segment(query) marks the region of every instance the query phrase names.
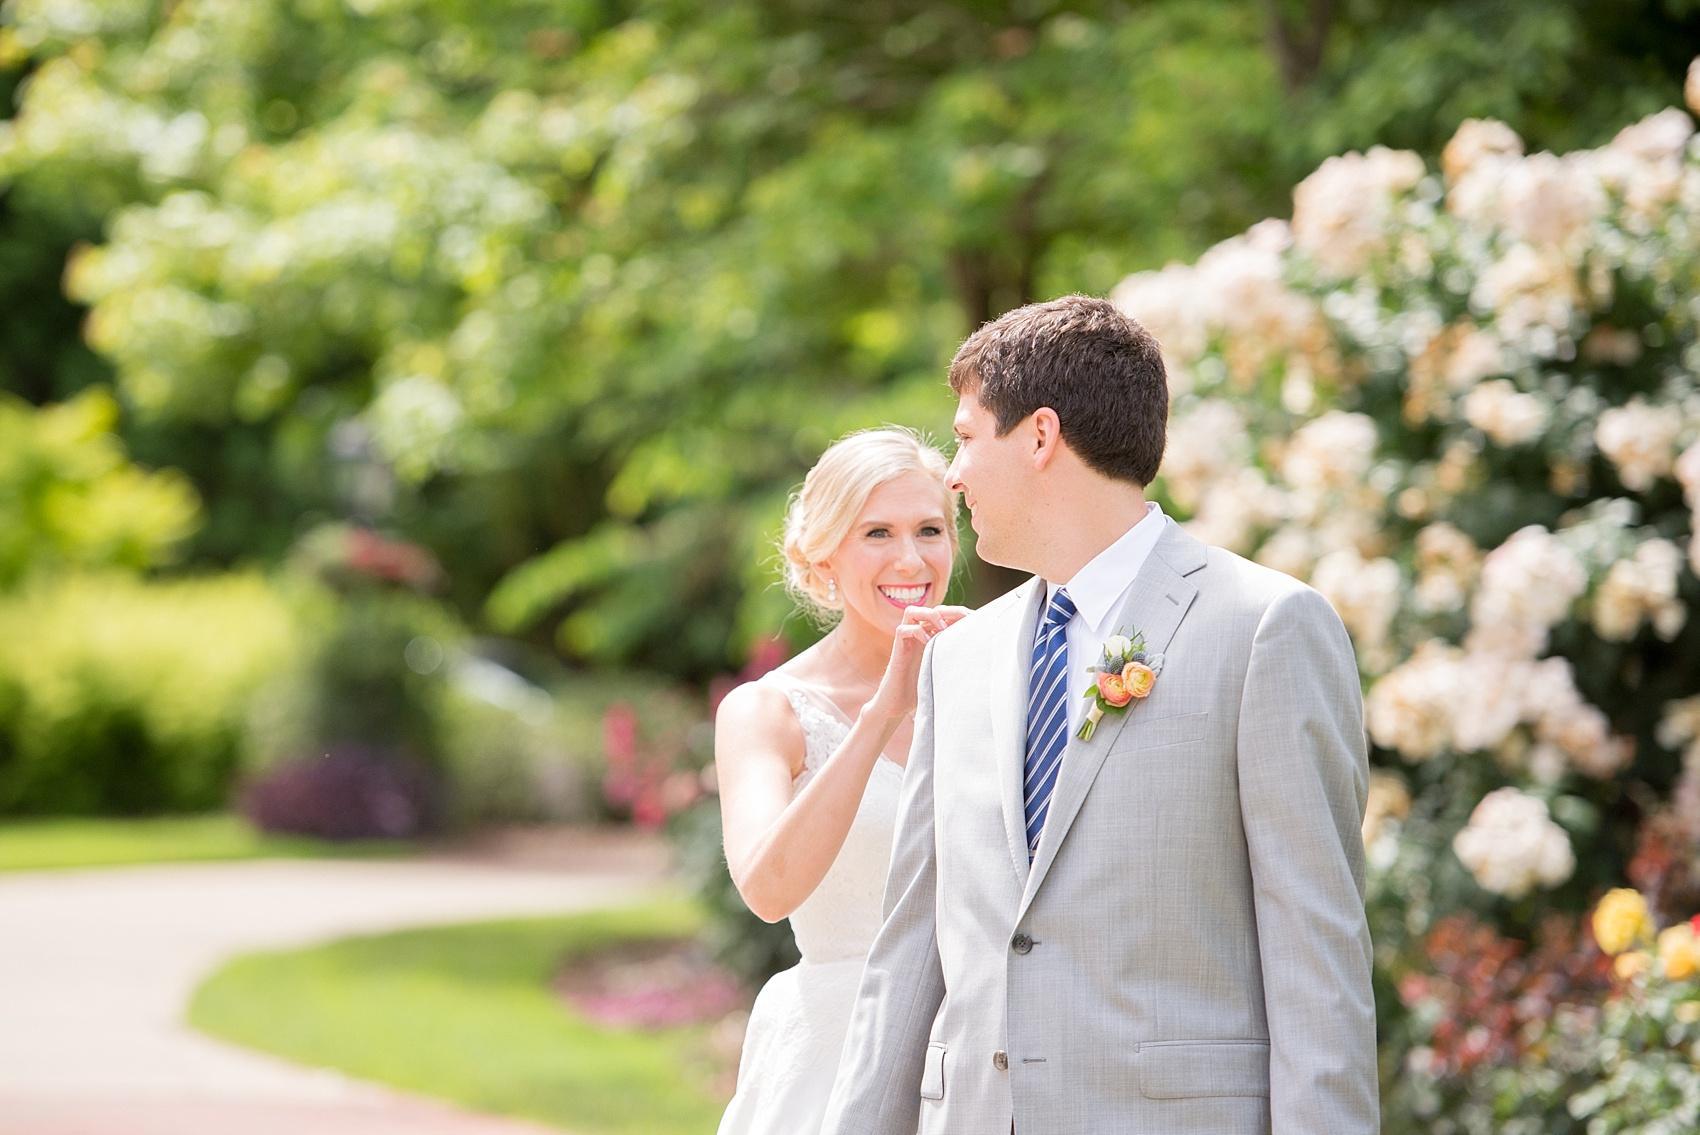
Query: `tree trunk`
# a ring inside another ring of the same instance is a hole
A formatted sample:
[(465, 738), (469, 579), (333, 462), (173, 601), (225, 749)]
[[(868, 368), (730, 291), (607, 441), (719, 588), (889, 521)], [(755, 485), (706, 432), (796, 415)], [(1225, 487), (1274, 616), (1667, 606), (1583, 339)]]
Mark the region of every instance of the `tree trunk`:
[(1302, 12), (1288, 16), (1294, 5), (1280, 0), (1264, 0), (1269, 44), (1277, 63), (1284, 89), (1291, 96), (1310, 84), (1320, 69), (1332, 23), (1335, 0), (1302, 0)]

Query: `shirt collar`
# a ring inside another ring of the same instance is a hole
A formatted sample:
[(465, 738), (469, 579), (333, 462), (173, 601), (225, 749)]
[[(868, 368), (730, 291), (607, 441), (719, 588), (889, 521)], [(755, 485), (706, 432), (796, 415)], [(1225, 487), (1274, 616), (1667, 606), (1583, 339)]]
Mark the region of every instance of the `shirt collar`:
[[(1156, 501), (1147, 501), (1145, 516), (1084, 566), (1065, 585), (1086, 627), (1098, 628), (1109, 618), (1160, 538), (1167, 519)], [(1047, 602), (1060, 586), (1047, 582)]]

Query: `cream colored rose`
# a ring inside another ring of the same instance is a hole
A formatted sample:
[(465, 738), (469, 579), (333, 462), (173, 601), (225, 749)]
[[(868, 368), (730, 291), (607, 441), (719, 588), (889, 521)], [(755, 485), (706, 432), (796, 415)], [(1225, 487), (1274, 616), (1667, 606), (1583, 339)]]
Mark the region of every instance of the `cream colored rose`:
[(1467, 119), (1461, 124), (1442, 152), (1442, 166), (1447, 182), (1454, 183), (1485, 161), (1522, 157), (1524, 150), (1523, 142), (1513, 129), (1502, 122), (1489, 119)]
[(1538, 888), (1555, 886), (1569, 878), (1576, 863), (1566, 832), (1551, 820), (1545, 802), (1509, 786), (1489, 793), (1475, 808), (1467, 825), (1453, 840), (1454, 852), (1484, 889), (1512, 898), (1520, 898)]
[(1425, 173), (1421, 158), (1415, 153), (1375, 147), (1365, 153), (1350, 153), (1328, 159), (1294, 189), (1292, 231), (1295, 247), (1329, 273), (1341, 278), (1357, 275), (1367, 268), (1374, 255), (1386, 246), (1398, 198), (1417, 185)]
[(1678, 594), (1683, 554), (1676, 545), (1664, 539), (1652, 539), (1641, 544), (1632, 555), (1613, 564), (1595, 593), (1592, 603), (1592, 624), (1601, 637), (1609, 641), (1627, 641), (1634, 637), (1643, 624), (1650, 621), (1659, 637), (1667, 641), (1673, 640), (1685, 624), (1687, 611)]
[(1674, 472), (1677, 439), (1682, 428), (1682, 418), (1665, 407), (1657, 407), (1636, 396), (1623, 406), (1609, 409), (1601, 414), (1595, 430), (1595, 441), (1601, 451), (1616, 468), (1624, 486), (1635, 492), (1645, 492), (1658, 480)]
[(1536, 394), (1519, 392), (1510, 380), (1498, 379), (1481, 383), (1464, 398), (1463, 411), (1466, 421), (1484, 432), (1497, 446), (1506, 447), (1523, 444), (1539, 437), (1550, 422), (1551, 409), (1545, 398)]

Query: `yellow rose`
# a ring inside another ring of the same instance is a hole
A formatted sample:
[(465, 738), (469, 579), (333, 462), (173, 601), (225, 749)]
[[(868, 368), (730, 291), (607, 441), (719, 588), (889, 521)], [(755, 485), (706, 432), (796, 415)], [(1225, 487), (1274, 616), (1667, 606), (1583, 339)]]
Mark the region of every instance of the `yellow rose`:
[(1651, 941), (1653, 928), (1644, 899), (1639, 892), (1628, 888), (1616, 888), (1607, 893), (1598, 904), (1592, 917), (1592, 927), (1595, 939), (1607, 955), (1619, 955), (1639, 943)]
[(1685, 980), (1700, 972), (1700, 942), (1691, 923), (1685, 922), (1672, 926), (1658, 935), (1658, 952), (1667, 977), (1673, 980)]

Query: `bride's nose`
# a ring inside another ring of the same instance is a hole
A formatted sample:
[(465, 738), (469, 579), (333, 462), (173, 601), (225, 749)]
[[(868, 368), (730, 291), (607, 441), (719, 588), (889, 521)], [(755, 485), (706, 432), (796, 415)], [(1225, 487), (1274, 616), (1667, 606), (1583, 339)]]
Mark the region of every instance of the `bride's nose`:
[(904, 538), (896, 566), (901, 571), (908, 574), (915, 574), (920, 572), (924, 566), (924, 562), (920, 554), (916, 543), (913, 538)]

